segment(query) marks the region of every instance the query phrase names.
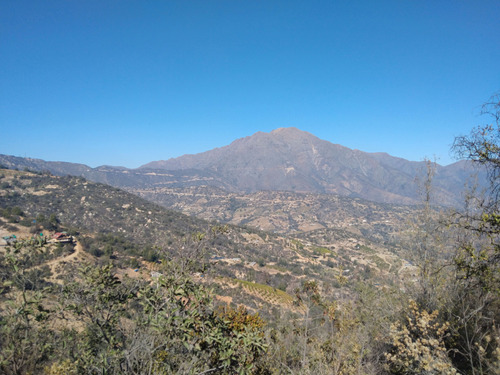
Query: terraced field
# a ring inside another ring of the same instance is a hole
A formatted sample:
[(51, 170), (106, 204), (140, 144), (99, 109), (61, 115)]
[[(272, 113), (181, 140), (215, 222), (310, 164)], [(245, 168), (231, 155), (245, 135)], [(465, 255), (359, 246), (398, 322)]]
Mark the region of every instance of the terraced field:
[(231, 279), (230, 283), (240, 285), (246, 292), (259, 298), (270, 304), (282, 306), (292, 310), (302, 310), (302, 307), (296, 303), (296, 299), (289, 294), (283, 291), (264, 284), (255, 283), (238, 279)]

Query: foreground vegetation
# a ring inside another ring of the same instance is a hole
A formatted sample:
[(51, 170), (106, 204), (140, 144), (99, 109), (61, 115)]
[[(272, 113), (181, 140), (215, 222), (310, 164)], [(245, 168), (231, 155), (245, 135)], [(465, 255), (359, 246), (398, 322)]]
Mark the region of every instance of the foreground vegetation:
[[(358, 284), (354, 298), (334, 300), (324, 299), (317, 281), (305, 280), (294, 296), (295, 310), (282, 309), (274, 319), (265, 320), (244, 308), (217, 304), (213, 290), (205, 284), (193, 281), (193, 273), (203, 271), (204, 263), (194, 258), (161, 262), (158, 276), (150, 280), (131, 279), (124, 276), (118, 277), (111, 265), (81, 267), (76, 277), (67, 274), (60, 284), (43, 282), (48, 274), (24, 267), (31, 254), (44, 251), (44, 247), (24, 241), (23, 246), (11, 248), (0, 258), (1, 287), (0, 372), (7, 374), (206, 374), (210, 373), (273, 374), (369, 374), (386, 373), (413, 374), (498, 373), (499, 347), (495, 317), (498, 312), (498, 293), (476, 278), (460, 271), (460, 279), (441, 279), (430, 299), (423, 288), (416, 287), (407, 295), (396, 290), (380, 290), (364, 284)], [(244, 287), (261, 289), (272, 295), (271, 287), (245, 282)], [(423, 307), (435, 304), (434, 310)]]

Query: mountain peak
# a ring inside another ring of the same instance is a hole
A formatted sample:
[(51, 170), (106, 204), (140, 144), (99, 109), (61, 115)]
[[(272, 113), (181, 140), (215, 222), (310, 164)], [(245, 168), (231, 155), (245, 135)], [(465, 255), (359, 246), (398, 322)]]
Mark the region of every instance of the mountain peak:
[(305, 133), (305, 132), (295, 127), (281, 127), (271, 131), (270, 134), (291, 133)]
[(276, 135), (288, 137), (312, 137), (316, 138), (314, 135), (308, 132), (299, 129), (295, 127), (281, 127), (271, 131), (269, 134), (272, 135)]

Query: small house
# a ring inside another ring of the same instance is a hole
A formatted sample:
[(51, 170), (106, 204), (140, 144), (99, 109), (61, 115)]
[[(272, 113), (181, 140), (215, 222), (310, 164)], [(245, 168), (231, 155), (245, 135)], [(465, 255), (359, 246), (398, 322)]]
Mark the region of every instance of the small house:
[(73, 241), (73, 237), (68, 235), (66, 232), (57, 232), (52, 236), (52, 240), (55, 242), (62, 243), (72, 243)]

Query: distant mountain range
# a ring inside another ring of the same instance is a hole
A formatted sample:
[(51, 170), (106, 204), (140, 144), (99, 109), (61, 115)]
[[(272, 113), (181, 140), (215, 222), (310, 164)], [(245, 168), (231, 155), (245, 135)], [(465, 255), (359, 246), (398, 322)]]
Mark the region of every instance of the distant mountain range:
[[(259, 132), (251, 136), (235, 140), (230, 145), (193, 155), (187, 155), (163, 161), (154, 161), (135, 169), (104, 166), (93, 168), (80, 164), (61, 162), (49, 162), (37, 159), (0, 155), (0, 164), (11, 168), (45, 170), (57, 175), (74, 175), (126, 189), (161, 193), (161, 188), (175, 188), (209, 186), (234, 192), (251, 193), (262, 191), (286, 191), (341, 195), (385, 203), (412, 204), (419, 202), (419, 196), (416, 180), (424, 177), (426, 163), (410, 161), (381, 153), (366, 153), (322, 140), (311, 134), (295, 128), (279, 128), (269, 133)], [(476, 171), (469, 162), (461, 161), (447, 166), (436, 165), (434, 181), (434, 197), (440, 204), (454, 206), (461, 204), (465, 184)], [(479, 173), (479, 183), (484, 182), (484, 173)]]

